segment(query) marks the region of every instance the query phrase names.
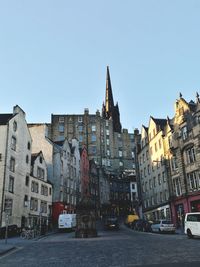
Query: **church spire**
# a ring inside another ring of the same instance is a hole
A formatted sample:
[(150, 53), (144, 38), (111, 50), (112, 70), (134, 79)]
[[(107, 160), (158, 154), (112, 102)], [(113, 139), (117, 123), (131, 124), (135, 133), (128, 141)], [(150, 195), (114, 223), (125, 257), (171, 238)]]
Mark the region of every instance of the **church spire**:
[(105, 112), (109, 115), (111, 112), (114, 106), (114, 104), (112, 92), (111, 80), (110, 79), (109, 66), (107, 66), (106, 81), (106, 89), (105, 104)]
[(103, 102), (102, 113), (102, 117), (105, 119), (112, 119), (113, 123), (113, 128), (114, 132), (121, 132), (121, 129), (120, 116), (118, 104), (116, 105), (114, 105), (111, 82), (109, 70), (109, 68), (107, 65), (106, 82), (106, 90), (105, 101), (105, 105)]

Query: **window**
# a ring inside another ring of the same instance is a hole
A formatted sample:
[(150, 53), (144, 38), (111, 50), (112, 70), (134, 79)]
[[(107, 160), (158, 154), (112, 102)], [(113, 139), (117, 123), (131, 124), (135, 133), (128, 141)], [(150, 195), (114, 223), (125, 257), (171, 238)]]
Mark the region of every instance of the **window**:
[(177, 159), (176, 156), (173, 156), (171, 159), (171, 167), (173, 171), (177, 169), (178, 167), (177, 163)]
[(59, 117), (59, 122), (62, 123), (64, 122), (64, 117)]
[(123, 151), (119, 150), (119, 157), (122, 157), (122, 152)]
[(83, 121), (82, 117), (79, 116), (78, 118), (78, 122), (82, 122)]
[(145, 191), (149, 190), (148, 189), (147, 184), (147, 180), (145, 183)]
[(148, 167), (148, 176), (150, 173), (150, 165), (148, 165), (147, 169)]
[(37, 172), (37, 177), (41, 179), (44, 179), (44, 170), (42, 168), (38, 167)]
[(28, 207), (28, 195), (25, 195), (24, 198), (24, 207)]
[(163, 182), (166, 182), (166, 177), (165, 172), (162, 172), (162, 176)]
[(28, 165), (29, 161), (29, 156), (27, 154), (26, 158), (26, 162)]
[(162, 175), (158, 174), (158, 184), (161, 185), (161, 176)]
[(132, 183), (132, 189), (135, 190), (135, 184)]
[(109, 135), (109, 130), (106, 130), (106, 135)]
[(96, 125), (92, 125), (91, 128), (92, 132), (95, 132), (96, 130)]
[(144, 169), (144, 177), (146, 177), (146, 166)]
[(15, 172), (15, 159), (11, 157), (10, 162), (10, 170), (11, 172)]
[(132, 151), (131, 154), (132, 159), (134, 159), (135, 158), (134, 151)]
[(16, 150), (16, 137), (12, 136), (11, 141), (11, 148), (12, 150)]
[(182, 195), (181, 184), (180, 177), (173, 179), (173, 183), (174, 189), (176, 196), (178, 196)]
[(83, 126), (81, 125), (80, 124), (78, 128), (80, 133), (81, 132), (83, 131)]
[(120, 161), (119, 164), (120, 168), (121, 167), (123, 166), (123, 162)]
[(52, 190), (49, 186), (49, 195), (53, 194), (52, 193)]
[(25, 185), (28, 186), (29, 186), (29, 176), (27, 174), (25, 181)]
[(43, 159), (40, 155), (39, 161), (42, 165)]
[(29, 141), (27, 144), (27, 149), (30, 150), (31, 149), (31, 145)]
[(83, 140), (83, 136), (81, 135), (79, 135), (79, 141), (82, 142)]
[(31, 198), (30, 205), (30, 209), (36, 211), (38, 210), (38, 199), (34, 198)]
[(59, 124), (58, 127), (58, 131), (63, 133), (64, 131), (64, 124)]
[(149, 187), (151, 190), (152, 186), (152, 180), (150, 178), (149, 183)]
[(183, 140), (186, 140), (188, 136), (187, 128), (185, 125), (181, 130), (181, 135)]
[(161, 191), (160, 193), (160, 202), (164, 201), (163, 200), (163, 195)]
[(94, 134), (92, 134), (91, 139), (92, 142), (96, 142), (96, 135)]
[(110, 150), (107, 150), (107, 156), (110, 156)]
[(12, 211), (13, 201), (12, 199), (7, 199), (9, 198), (5, 199), (5, 203), (4, 207), (5, 213), (11, 216), (12, 215)]
[(146, 158), (148, 161), (149, 157), (149, 153), (147, 149), (146, 154)]
[(43, 201), (41, 201), (40, 210), (42, 213), (47, 213), (47, 202)]
[(17, 129), (17, 122), (15, 120), (13, 123), (13, 129), (15, 133)]
[(31, 186), (31, 191), (37, 193), (38, 193), (39, 189), (39, 186), (37, 182), (32, 181)]
[(14, 191), (14, 177), (10, 176), (9, 179), (9, 186), (8, 191), (11, 193), (15, 192)]
[(109, 139), (106, 139), (106, 144), (109, 145), (110, 141), (109, 143)]
[(91, 149), (91, 154), (96, 154), (97, 150), (96, 151), (96, 146), (93, 146), (89, 149)]
[(195, 162), (196, 160), (194, 147), (192, 147), (186, 150), (187, 159), (187, 163), (189, 164)]
[(156, 177), (153, 177), (153, 186), (156, 187)]
[(197, 190), (200, 186), (200, 181), (198, 177), (197, 172), (193, 171), (195, 172), (188, 173), (187, 176), (189, 183), (191, 191), (192, 190)]

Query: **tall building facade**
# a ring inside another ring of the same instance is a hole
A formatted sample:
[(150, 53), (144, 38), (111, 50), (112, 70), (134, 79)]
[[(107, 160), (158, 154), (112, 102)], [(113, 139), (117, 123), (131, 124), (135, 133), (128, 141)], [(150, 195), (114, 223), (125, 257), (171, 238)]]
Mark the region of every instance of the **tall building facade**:
[(173, 124), (173, 133), (169, 143), (171, 155), (170, 166), (171, 167), (172, 191), (171, 203), (173, 220), (178, 226), (182, 225), (184, 223), (184, 219), (185, 213), (189, 212), (193, 212), (200, 211), (200, 141), (200, 104), (199, 95), (196, 96), (196, 101), (187, 102), (180, 93), (180, 98), (176, 101), (175, 106), (175, 114)]
[(149, 127), (142, 126), (141, 135), (141, 149), (138, 155), (139, 168), (140, 176), (141, 196), (143, 204), (143, 212), (146, 218), (150, 220), (165, 219), (171, 219), (171, 214), (169, 198), (169, 180), (170, 180), (168, 164), (167, 160), (166, 139), (169, 127), (169, 123), (167, 119), (156, 119), (150, 116)]
[(39, 149), (36, 154), (32, 153), (32, 139), (27, 124), (24, 111), (18, 106), (13, 107), (13, 113), (7, 114), (0, 114), (0, 164), (0, 226), (5, 226), (6, 224), (15, 224), (19, 227), (38, 226), (43, 223), (47, 226), (51, 217), (52, 197), (52, 186), (48, 180), (46, 163), (43, 157), (41, 150)]
[(29, 130), (31, 134), (32, 140), (32, 149), (35, 154), (40, 148), (43, 152), (44, 158), (47, 164), (48, 180), (53, 184), (52, 205), (52, 216), (53, 224), (57, 224), (59, 214), (63, 212), (63, 210), (70, 213), (74, 213), (76, 208), (76, 203), (80, 200), (76, 198), (80, 196), (80, 157), (78, 141), (76, 139), (60, 141), (54, 142), (48, 138), (48, 128), (46, 124), (29, 124)]

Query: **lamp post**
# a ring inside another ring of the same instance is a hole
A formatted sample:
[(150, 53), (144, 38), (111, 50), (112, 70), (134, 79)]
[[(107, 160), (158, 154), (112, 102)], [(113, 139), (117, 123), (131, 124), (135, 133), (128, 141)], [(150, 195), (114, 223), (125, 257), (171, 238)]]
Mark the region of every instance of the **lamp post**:
[(8, 224), (9, 216), (7, 212), (6, 215), (6, 225), (5, 238), (5, 244), (7, 244), (8, 232)]

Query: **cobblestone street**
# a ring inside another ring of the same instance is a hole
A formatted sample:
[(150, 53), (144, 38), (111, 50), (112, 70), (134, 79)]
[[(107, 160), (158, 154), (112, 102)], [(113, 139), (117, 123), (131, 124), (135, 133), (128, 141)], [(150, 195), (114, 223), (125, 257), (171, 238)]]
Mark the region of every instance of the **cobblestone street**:
[(177, 235), (158, 234), (135, 232), (122, 225), (120, 231), (99, 231), (99, 237), (88, 239), (74, 239), (74, 233), (58, 233), (44, 238), (38, 241), (27, 243), (16, 243), (17, 250), (11, 252), (5, 255), (0, 258), (0, 266), (57, 266), (80, 267), (114, 267), (147, 266), (200, 266), (199, 255), (200, 243), (200, 239), (189, 240), (185, 235)]

